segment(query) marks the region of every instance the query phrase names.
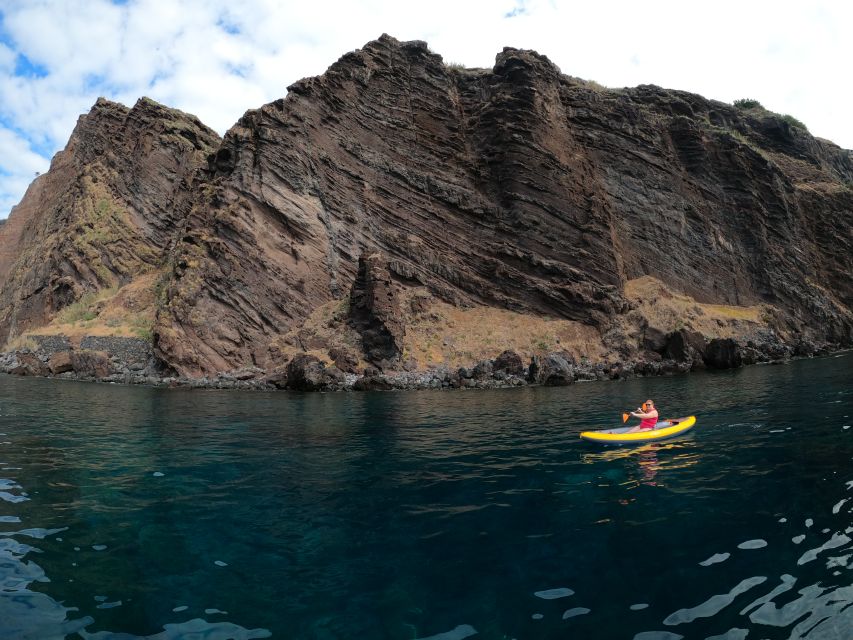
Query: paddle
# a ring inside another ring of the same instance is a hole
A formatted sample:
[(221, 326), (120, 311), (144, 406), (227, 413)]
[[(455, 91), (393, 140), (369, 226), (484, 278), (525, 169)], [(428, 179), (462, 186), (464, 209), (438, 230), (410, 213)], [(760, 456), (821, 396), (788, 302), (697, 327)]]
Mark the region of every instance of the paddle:
[[(627, 422), (627, 420), (631, 417), (631, 413), (624, 413), (622, 414), (623, 424)], [(638, 412), (642, 409), (638, 408), (637, 410)], [(643, 409), (645, 408), (645, 404), (642, 408)]]

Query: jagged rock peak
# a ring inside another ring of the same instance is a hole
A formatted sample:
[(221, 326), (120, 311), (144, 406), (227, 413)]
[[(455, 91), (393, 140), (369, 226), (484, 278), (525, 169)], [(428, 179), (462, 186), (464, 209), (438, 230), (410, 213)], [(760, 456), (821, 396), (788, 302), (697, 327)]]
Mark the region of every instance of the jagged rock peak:
[(512, 47), (504, 47), (502, 51), (497, 54), (493, 71), (496, 73), (503, 73), (513, 65), (522, 64), (535, 71), (547, 75), (562, 75), (561, 69), (546, 56), (534, 50), (520, 49)]
[(216, 132), (202, 123), (196, 116), (161, 104), (147, 97), (141, 97), (131, 108), (100, 96), (88, 113), (80, 116), (65, 151), (73, 150), (84, 164), (94, 161), (105, 153), (115, 153), (120, 146), (124, 153), (133, 152), (146, 137), (158, 136), (161, 142), (169, 142), (163, 136), (177, 136), (190, 143), (196, 151), (209, 151), (219, 144), (220, 138)]

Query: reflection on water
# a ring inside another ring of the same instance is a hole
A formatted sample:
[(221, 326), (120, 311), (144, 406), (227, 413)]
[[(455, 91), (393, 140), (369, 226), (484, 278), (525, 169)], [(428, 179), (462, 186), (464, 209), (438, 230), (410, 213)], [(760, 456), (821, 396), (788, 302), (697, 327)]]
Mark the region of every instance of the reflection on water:
[[(456, 640), (475, 638), (794, 639), (849, 639), (853, 623), (853, 473), (851, 355), (786, 365), (676, 378), (470, 393), (298, 394), (176, 392), (1, 377), (0, 385), (0, 638), (302, 638), (317, 640), (354, 638)], [(580, 430), (605, 427), (639, 399), (651, 396), (668, 412), (698, 414), (697, 429), (683, 438), (631, 448), (604, 448), (578, 440)]]
[(602, 462), (631, 461), (637, 466), (626, 481), (626, 485), (633, 486), (644, 484), (650, 486), (657, 486), (660, 481), (658, 477), (660, 471), (664, 469), (670, 471), (690, 467), (700, 462), (700, 452), (686, 445), (693, 439), (693, 434), (689, 434), (675, 442), (661, 443), (652, 443), (631, 447), (614, 447), (605, 449), (601, 452), (585, 453), (581, 455), (580, 460), (585, 464), (597, 464)]

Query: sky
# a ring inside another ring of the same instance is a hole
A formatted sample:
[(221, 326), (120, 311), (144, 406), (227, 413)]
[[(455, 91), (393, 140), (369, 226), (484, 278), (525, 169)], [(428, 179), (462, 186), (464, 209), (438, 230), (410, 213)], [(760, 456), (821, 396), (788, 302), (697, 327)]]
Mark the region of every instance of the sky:
[(471, 67), (493, 67), (495, 55), (505, 46), (537, 50), (555, 62), (564, 73), (615, 88), (648, 84), (690, 91), (725, 102), (746, 97), (756, 99), (771, 110), (796, 116), (816, 135), (853, 149), (853, 86), (848, 75), (853, 56), (853, 1), (717, 0), (713, 2), (645, 0), (360, 0), (0, 0), (0, 218), (5, 218), (37, 174), (48, 169), (51, 156), (64, 147), (80, 114), (86, 113), (100, 96), (132, 106), (141, 95), (194, 114), (222, 135), (246, 111), (286, 95), (286, 87), (298, 79), (323, 73), (338, 58), (387, 32), (400, 40), (423, 39), (447, 61)]

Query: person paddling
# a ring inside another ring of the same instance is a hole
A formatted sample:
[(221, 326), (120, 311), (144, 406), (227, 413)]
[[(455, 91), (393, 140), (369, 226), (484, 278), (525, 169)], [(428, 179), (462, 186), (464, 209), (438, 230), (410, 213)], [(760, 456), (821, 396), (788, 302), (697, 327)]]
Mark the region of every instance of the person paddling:
[(658, 421), (658, 412), (656, 409), (652, 400), (647, 400), (640, 408), (630, 413), (631, 416), (642, 419), (640, 425), (631, 430), (632, 432), (637, 431), (653, 429)]

